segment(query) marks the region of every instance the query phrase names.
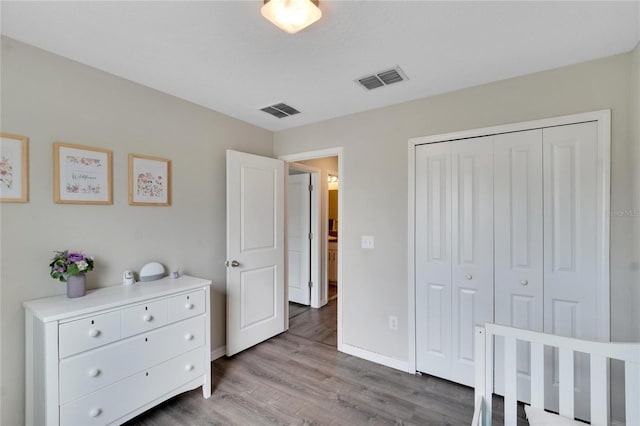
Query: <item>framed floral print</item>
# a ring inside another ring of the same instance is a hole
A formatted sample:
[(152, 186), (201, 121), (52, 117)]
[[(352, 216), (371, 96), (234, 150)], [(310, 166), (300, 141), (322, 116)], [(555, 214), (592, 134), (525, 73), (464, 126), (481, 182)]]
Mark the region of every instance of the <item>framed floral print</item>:
[(112, 204), (112, 152), (108, 150), (90, 147), (57, 142), (54, 145), (54, 202), (61, 204)]
[(0, 133), (0, 202), (9, 202), (26, 203), (28, 200), (28, 138), (26, 137), (4, 133)]
[(158, 206), (171, 206), (171, 161), (167, 159), (142, 155), (133, 154), (129, 154), (129, 205), (135, 205)]

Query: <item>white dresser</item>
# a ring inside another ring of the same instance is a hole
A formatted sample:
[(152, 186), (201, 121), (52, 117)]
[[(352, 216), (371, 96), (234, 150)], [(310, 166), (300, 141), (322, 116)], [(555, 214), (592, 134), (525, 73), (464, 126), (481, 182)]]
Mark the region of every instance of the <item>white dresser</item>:
[(24, 302), (26, 335), (26, 425), (96, 425), (119, 424), (180, 393), (202, 386), (204, 398), (211, 396), (210, 291), (211, 281), (187, 276), (175, 279), (169, 278), (126, 286), (115, 286), (89, 291), (85, 297), (70, 299), (65, 296), (51, 297)]

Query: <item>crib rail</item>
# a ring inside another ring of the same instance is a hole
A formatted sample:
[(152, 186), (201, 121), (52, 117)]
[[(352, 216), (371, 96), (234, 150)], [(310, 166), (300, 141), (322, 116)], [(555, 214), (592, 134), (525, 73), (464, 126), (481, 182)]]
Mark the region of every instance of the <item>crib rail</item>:
[(516, 344), (518, 340), (530, 342), (531, 396), (531, 406), (544, 410), (544, 350), (545, 346), (558, 348), (559, 356), (559, 411), (562, 416), (574, 418), (574, 351), (589, 354), (590, 358), (591, 392), (590, 397), (591, 425), (609, 425), (609, 378), (608, 359), (615, 359), (623, 361), (625, 366), (625, 412), (627, 425), (640, 425), (640, 344), (632, 343), (610, 343), (589, 341), (493, 324), (487, 324), (483, 327), (476, 327), (475, 333), (475, 399), (474, 426), (490, 426), (492, 415), (491, 399), (493, 391), (494, 336), (504, 336), (504, 425), (517, 425), (517, 399)]

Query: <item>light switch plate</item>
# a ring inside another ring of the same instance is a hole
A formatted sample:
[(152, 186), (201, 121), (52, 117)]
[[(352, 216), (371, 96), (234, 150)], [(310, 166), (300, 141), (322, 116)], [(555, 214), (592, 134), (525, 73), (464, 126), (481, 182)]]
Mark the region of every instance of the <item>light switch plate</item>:
[(365, 249), (374, 249), (374, 236), (363, 236), (361, 237), (362, 241), (362, 248)]

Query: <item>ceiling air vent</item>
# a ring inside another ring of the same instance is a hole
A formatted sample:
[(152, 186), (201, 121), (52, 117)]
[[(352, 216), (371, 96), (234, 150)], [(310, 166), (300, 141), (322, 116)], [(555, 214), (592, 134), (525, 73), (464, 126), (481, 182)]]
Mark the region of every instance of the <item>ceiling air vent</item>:
[(371, 90), (388, 85), (407, 80), (408, 78), (398, 65), (397, 67), (380, 72), (373, 75), (363, 77), (356, 80), (357, 83), (367, 90)]
[(282, 118), (286, 117), (300, 113), (301, 112), (292, 107), (284, 103), (279, 103), (273, 105), (262, 108), (260, 110), (272, 115), (278, 118)]

